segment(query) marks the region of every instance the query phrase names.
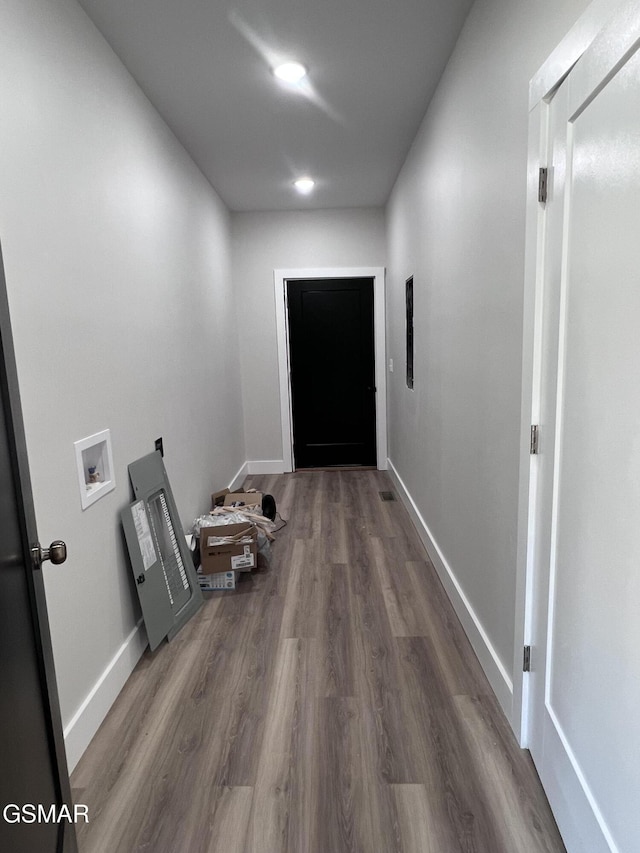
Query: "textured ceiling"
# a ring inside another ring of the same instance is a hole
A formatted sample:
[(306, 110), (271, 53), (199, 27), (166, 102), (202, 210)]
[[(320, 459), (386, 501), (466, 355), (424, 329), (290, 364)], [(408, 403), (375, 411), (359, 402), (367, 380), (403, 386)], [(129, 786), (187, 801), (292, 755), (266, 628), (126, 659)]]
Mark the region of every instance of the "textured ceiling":
[[(473, 0), (238, 0), (234, 5), (213, 0), (79, 0), (111, 46), (232, 211), (378, 206), (385, 203)], [(298, 92), (283, 88), (269, 72), (274, 62), (295, 58), (309, 68), (308, 85)], [(317, 179), (317, 189), (308, 198), (297, 195), (291, 182), (305, 172)]]

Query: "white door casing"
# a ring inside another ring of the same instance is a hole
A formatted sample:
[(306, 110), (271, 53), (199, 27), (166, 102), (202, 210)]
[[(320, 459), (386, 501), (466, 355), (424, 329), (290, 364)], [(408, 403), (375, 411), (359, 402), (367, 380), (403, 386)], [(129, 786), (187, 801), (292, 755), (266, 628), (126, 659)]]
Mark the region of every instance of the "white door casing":
[(546, 242), (546, 206), (538, 202), (538, 170), (549, 163), (549, 119), (550, 103), (555, 92), (577, 61), (611, 19), (616, 9), (632, 6), (629, 0), (593, 0), (589, 6), (530, 81), (525, 252), (525, 279), (523, 313), (523, 354), (517, 548), (516, 577), (516, 609), (515, 613), (512, 710), (509, 721), (522, 747), (529, 746), (529, 677), (522, 672), (523, 646), (530, 644), (533, 607), (532, 601), (533, 563), (535, 536), (535, 509), (537, 481), (537, 458), (529, 455), (530, 425), (539, 423), (542, 342), (541, 319), (543, 291), (543, 266)]
[(385, 270), (381, 267), (341, 267), (337, 268), (314, 268), (274, 269), (274, 292), (275, 298), (280, 400), (284, 472), (294, 471), (292, 416), (291, 401), (286, 284), (289, 279), (373, 278), (374, 291), (374, 314), (376, 405), (376, 436), (377, 466), (380, 471), (388, 468), (387, 443), (386, 362)]
[(520, 554), (526, 554), (526, 608), (521, 624), (525, 641), (532, 645), (532, 674), (522, 680), (522, 742), (529, 745), (569, 852), (619, 851), (625, 853), (640, 849), (640, 818), (636, 803), (640, 782), (640, 665), (636, 651), (640, 640), (640, 541), (635, 534), (640, 507), (640, 393), (635, 377), (640, 354), (640, 5), (627, 1), (585, 51), (563, 84), (532, 111), (532, 139), (544, 166), (548, 141), (550, 186), (547, 210), (528, 218), (529, 322), (533, 331), (523, 373), (528, 402), (523, 398), (523, 413), (541, 424), (540, 455), (533, 458), (521, 481)]

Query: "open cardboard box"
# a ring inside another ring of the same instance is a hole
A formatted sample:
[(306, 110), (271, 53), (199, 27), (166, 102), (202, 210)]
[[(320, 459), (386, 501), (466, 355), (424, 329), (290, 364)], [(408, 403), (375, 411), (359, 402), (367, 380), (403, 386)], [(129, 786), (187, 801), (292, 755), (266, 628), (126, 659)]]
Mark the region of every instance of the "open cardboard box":
[(234, 493), (227, 493), (224, 497), (224, 501), (223, 505), (227, 507), (236, 505), (240, 507), (244, 506), (248, 507), (257, 506), (261, 514), (262, 510), (262, 500), (263, 496), (261, 492), (238, 492)]
[(224, 502), (224, 498), (230, 493), (230, 488), (225, 488), (211, 494), (211, 508), (213, 509), (217, 506), (223, 506)]
[[(255, 526), (246, 522), (235, 524), (230, 524), (202, 527), (200, 531), (200, 543), (201, 571), (203, 575), (215, 574), (231, 571), (250, 571), (257, 567), (257, 530)], [(220, 543), (216, 544), (216, 540), (222, 537), (235, 539), (238, 541)]]

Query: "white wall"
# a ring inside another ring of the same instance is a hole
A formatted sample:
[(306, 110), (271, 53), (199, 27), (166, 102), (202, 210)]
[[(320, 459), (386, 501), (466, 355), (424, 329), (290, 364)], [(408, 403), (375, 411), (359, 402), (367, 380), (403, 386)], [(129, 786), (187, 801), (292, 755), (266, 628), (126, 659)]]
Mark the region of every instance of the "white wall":
[(404, 281), (414, 274), (415, 324), (415, 390), (405, 388), (403, 366), (388, 378), (390, 459), (430, 532), (433, 552), (500, 698), (508, 713), (513, 672), (523, 293), (524, 235), (529, 80), (586, 7), (586, 0), (540, 0), (533, 4), (506, 0), (476, 0), (387, 206), (389, 355), (399, 367), (404, 365)]
[(383, 211), (378, 209), (348, 209), (339, 210), (254, 213), (235, 213), (232, 218), (233, 278), (238, 300), (238, 326), (242, 342), (241, 355), (247, 460), (276, 461), (283, 459), (279, 392), (273, 271), (279, 268), (385, 266), (385, 235)]
[[(166, 466), (185, 527), (208, 505), (210, 488), (228, 484), (244, 461), (235, 310), (230, 279), (229, 213), (84, 14), (72, 0), (4, 0), (0, 9), (0, 226), (40, 541), (65, 538), (70, 552), (66, 565), (44, 569), (63, 720), (66, 727), (104, 674), (107, 679), (66, 739), (73, 764), (143, 648), (143, 632), (134, 633), (140, 610), (121, 539), (118, 511), (131, 500), (126, 465), (154, 448), (154, 438), (164, 436)], [(72, 442), (104, 428), (111, 428), (117, 489), (82, 513)]]

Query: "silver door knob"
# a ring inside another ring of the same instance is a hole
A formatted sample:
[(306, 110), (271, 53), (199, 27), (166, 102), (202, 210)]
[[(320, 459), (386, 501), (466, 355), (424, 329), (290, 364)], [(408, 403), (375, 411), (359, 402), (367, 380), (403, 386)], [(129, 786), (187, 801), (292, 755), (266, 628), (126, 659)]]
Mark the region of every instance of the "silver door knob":
[(32, 547), (32, 552), (33, 560), (35, 568), (40, 568), (42, 563), (47, 560), (56, 565), (64, 563), (67, 557), (67, 547), (65, 542), (60, 540), (54, 540), (49, 547), (44, 549), (38, 544)]

